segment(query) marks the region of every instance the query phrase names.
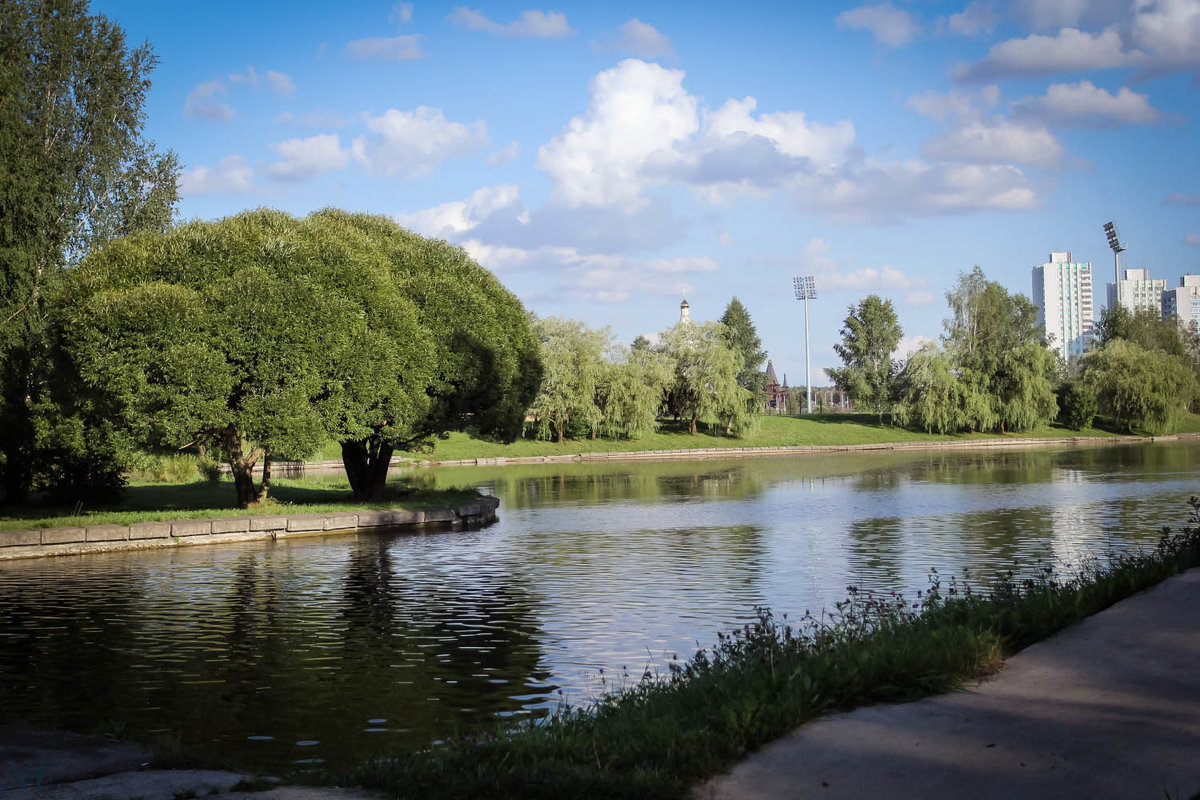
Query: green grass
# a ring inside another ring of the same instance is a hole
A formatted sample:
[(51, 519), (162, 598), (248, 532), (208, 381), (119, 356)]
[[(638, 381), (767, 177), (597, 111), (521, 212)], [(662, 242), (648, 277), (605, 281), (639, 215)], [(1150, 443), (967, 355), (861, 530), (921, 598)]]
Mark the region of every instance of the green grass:
[[(764, 416), (758, 431), (740, 439), (723, 436), (723, 432), (688, 434), (684, 425), (671, 422), (665, 423), (659, 432), (637, 440), (607, 439), (569, 440), (563, 443), (521, 439), (509, 445), (475, 438), (463, 433), (452, 433), (447, 439), (438, 441), (432, 453), (397, 453), (413, 459), (449, 461), (501, 457), (533, 457), (582, 453), (792, 446), (825, 446), (977, 440), (1003, 438), (1022, 439), (1072, 436), (1089, 437), (1114, 437), (1121, 434), (1099, 427), (1088, 428), (1078, 432), (1053, 425), (1015, 434), (962, 434), (948, 435), (928, 434), (880, 423), (872, 414), (827, 414), (821, 415), (788, 417)], [(1200, 431), (1200, 416), (1190, 415), (1185, 422)]]
[(1003, 657), (1170, 576), (1200, 564), (1199, 500), (1193, 498), (1192, 526), (1164, 538), (1156, 549), (1116, 557), (1105, 565), (1093, 563), (1065, 579), (1047, 565), (1031, 580), (1002, 574), (982, 592), (960, 581), (941, 582), (935, 574), (930, 588), (916, 602), (896, 595), (871, 596), (856, 590), (826, 618), (779, 619), (763, 609), (756, 623), (721, 638), (716, 646), (672, 667), (670, 676), (640, 680), (586, 708), (563, 707), (548, 718), (512, 730), (376, 760), (315, 779), (340, 785), (360, 785), (397, 798), (684, 798), (698, 782), (729, 767), (740, 758), (815, 716), (874, 703), (908, 700), (949, 690), (996, 669)]
[(422, 489), (412, 490), (397, 485), (384, 500), (368, 503), (353, 501), (345, 475), (336, 474), (302, 479), (273, 479), (269, 500), (253, 509), (240, 509), (236, 505), (232, 481), (195, 481), (183, 484), (139, 482), (127, 486), (120, 502), (114, 506), (102, 508), (49, 508), (36, 506), (0, 509), (0, 530), (111, 524), (126, 525), (137, 522), (309, 513), (335, 513), (353, 510), (401, 508), (419, 509), (452, 507), (475, 497), (474, 491), (465, 489), (445, 490)]

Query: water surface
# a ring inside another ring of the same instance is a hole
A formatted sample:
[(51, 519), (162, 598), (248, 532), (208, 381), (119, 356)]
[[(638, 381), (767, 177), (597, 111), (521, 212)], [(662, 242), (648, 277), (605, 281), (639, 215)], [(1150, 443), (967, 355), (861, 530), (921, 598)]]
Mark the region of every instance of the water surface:
[(916, 593), (930, 573), (987, 575), (1013, 566), (1030, 571), (1047, 559), (1063, 564), (1157, 540), (1161, 526), (1184, 522), (1187, 497), (1197, 491), (1198, 448), (1184, 443), (1082, 449), (832, 455), (709, 461), (445, 468), (420, 473), (422, 481), (439, 486), (475, 485), (501, 498), (500, 522), (482, 531), (415, 534), (394, 532), (10, 562), (0, 566), (0, 718), (121, 736), (247, 768), (277, 771), (313, 764), (340, 764), (494, 726), (496, 719), (541, 714), (563, 697), (578, 702), (715, 641), (716, 632), (751, 620), (756, 604), (794, 614), (833, 606), (849, 584)]

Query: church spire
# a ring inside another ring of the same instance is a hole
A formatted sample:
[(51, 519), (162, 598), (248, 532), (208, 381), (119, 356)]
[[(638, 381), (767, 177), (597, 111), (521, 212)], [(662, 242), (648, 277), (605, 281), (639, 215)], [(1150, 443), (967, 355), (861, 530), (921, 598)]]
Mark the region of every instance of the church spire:
[(684, 297), (680, 305), (680, 323), (690, 323), (690, 313), (689, 311), (690, 307), (686, 297)]

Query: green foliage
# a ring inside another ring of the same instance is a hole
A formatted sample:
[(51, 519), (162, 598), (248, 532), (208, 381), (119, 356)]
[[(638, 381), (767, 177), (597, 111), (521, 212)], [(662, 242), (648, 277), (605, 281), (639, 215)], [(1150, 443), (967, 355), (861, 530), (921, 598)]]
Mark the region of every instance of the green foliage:
[(761, 348), (761, 342), (748, 311), (735, 295), (731, 300), (718, 321), (725, 326), (725, 337), (730, 347), (742, 357), (742, 367), (738, 373), (737, 381), (740, 386), (750, 392), (752, 396), (749, 402), (756, 405), (761, 403), (764, 398), (765, 375), (763, 365), (767, 355)]
[[(116, 489), (120, 443), (100, 441), (107, 433), (102, 412), (55, 393), (54, 363), (46, 349), (46, 319), (64, 269), (101, 243), (134, 230), (161, 230), (171, 221), (179, 168), (173, 153), (159, 154), (142, 137), (143, 109), (156, 60), (147, 44), (130, 50), (120, 27), (101, 16), (88, 15), (87, 3), (79, 0), (14, 0), (0, 4), (0, 251), (0, 440), (6, 491), (10, 500), (20, 499), (31, 486), (60, 487), (92, 480)], [(45, 427), (62, 423), (64, 431), (47, 436)]]
[[(953, 316), (946, 321), (945, 352), (935, 355), (931, 352), (911, 363), (901, 378), (902, 400), (896, 416), (929, 431), (949, 432), (959, 430), (1011, 432), (1028, 430), (1046, 425), (1058, 412), (1052, 384), (1059, 367), (1055, 355), (1045, 346), (1041, 331), (1036, 325), (1036, 307), (1022, 295), (1010, 295), (1001, 285), (987, 280), (978, 266), (969, 273), (961, 274), (955, 287), (946, 296)], [(938, 399), (922, 396), (920, 386), (926, 386)], [(938, 409), (934, 405), (953, 402), (953, 407)]]
[(1102, 347), (1117, 339), (1128, 341), (1147, 351), (1158, 350), (1174, 356), (1186, 357), (1196, 351), (1196, 333), (1182, 328), (1176, 320), (1165, 320), (1151, 309), (1141, 308), (1131, 310), (1118, 304), (1116, 307), (1103, 309), (1095, 330), (1096, 343)]
[(657, 418), (666, 392), (674, 376), (668, 359), (662, 354), (646, 348), (636, 348), (627, 353), (619, 353), (616, 361), (608, 365), (598, 402), (602, 413), (602, 430), (607, 435), (639, 440), (655, 432), (659, 426)]
[(730, 346), (724, 326), (719, 323), (694, 324), (680, 323), (662, 334), (658, 350), (665, 355), (674, 368), (674, 379), (667, 395), (667, 406), (676, 418), (688, 420), (690, 434), (695, 435), (697, 422), (710, 426), (724, 426), (727, 435), (741, 436), (754, 430), (759, 419), (758, 406), (752, 402), (753, 395), (737, 382), (743, 364), (741, 355)]
[(363, 284), (360, 267), (331, 277), (339, 290), (354, 295), (365, 310), (368, 330), (361, 355), (352, 362), (344, 384), (349, 395), (341, 434), (343, 462), (359, 497), (370, 498), (382, 490), (394, 449), (424, 449), (445, 432), (470, 428), (479, 435), (510, 442), (521, 434), (527, 406), (537, 392), (542, 374), (538, 343), (523, 305), (489, 272), (475, 262), (460, 248), (408, 232), (386, 218), (326, 209), (306, 219), (321, 240), (340, 244), (355, 265), (369, 265), (371, 280)]
[(609, 347), (611, 336), (609, 332), (590, 329), (580, 321), (551, 317), (535, 321), (534, 329), (541, 342), (541, 355), (544, 371), (541, 387), (528, 412), (541, 422), (553, 428), (558, 442), (564, 443), (569, 425), (573, 420), (595, 431), (603, 417), (602, 409), (597, 403), (598, 390), (604, 382), (607, 365), (604, 360), (605, 351)]
[(846, 366), (839, 368), (826, 369), (827, 373), (839, 389), (848, 393), (859, 408), (875, 410), (880, 420), (894, 400), (894, 384), (901, 365), (890, 357), (898, 345), (903, 334), (891, 300), (884, 300), (877, 295), (869, 295), (856, 306), (850, 305), (841, 333), (843, 342), (834, 345), (834, 349)]
[(1059, 410), (1058, 422), (1068, 428), (1077, 431), (1090, 427), (1098, 410), (1098, 401), (1092, 390), (1082, 380), (1068, 380), (1061, 385), (1057, 391)]
[(443, 432), (472, 425), (479, 433), (515, 437), (540, 373), (535, 343), (520, 303), (460, 249), (411, 234), (386, 219), (325, 209), (300, 221), (280, 212), (259, 210), (211, 223), (192, 222), (164, 234), (131, 235), (90, 256), (70, 275), (58, 327), (64, 348), (85, 384), (114, 399), (124, 425), (138, 442), (155, 449), (217, 444), (229, 460), (239, 501), (244, 504), (264, 498), (269, 478), (256, 490), (249, 474), (258, 460), (301, 459), (333, 439), (341, 442), (353, 486), (367, 498), (383, 485), (392, 448), (416, 446)]
[(957, 431), (965, 427), (964, 391), (955, 374), (950, 356), (932, 343), (928, 343), (911, 356), (898, 380), (900, 400), (894, 411), (896, 421), (901, 425), (919, 428), (929, 433), (945, 434)]
[(1166, 432), (1200, 394), (1200, 385), (1191, 367), (1183, 357), (1158, 350), (1147, 350), (1133, 342), (1118, 338), (1110, 340), (1104, 347), (1085, 354), (1083, 358), (1083, 380), (1096, 397), (1100, 412), (1110, 416), (1132, 433), (1138, 427), (1150, 433)]

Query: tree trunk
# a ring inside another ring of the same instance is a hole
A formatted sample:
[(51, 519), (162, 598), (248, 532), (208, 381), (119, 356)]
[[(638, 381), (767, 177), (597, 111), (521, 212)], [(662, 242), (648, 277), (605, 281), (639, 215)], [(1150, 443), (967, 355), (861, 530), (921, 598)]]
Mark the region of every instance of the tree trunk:
[(697, 418), (694, 414), (689, 420), (689, 434), (695, 436), (697, 433)]
[(271, 473), (272, 457), (268, 454), (264, 456), (264, 463), (260, 485), (256, 493), (255, 504), (261, 503), (267, 499), (271, 483)]
[(555, 426), (557, 433), (557, 442), (560, 444), (564, 443), (565, 439), (565, 421), (561, 420), (555, 420)]
[(228, 457), (228, 461), (234, 481), (235, 494), (238, 507), (247, 508), (258, 500), (258, 492), (254, 484), (252, 470), (262, 451), (253, 448), (249, 454), (244, 453), (244, 447), (240, 436), (236, 430), (226, 429), (222, 434), (222, 441)]
[(252, 475), (252, 464), (242, 457), (230, 458), (230, 464), (233, 477), (237, 504), (239, 508), (247, 508), (258, 498)]
[(374, 438), (358, 441), (345, 441), (341, 443), (343, 463), (355, 500), (377, 500), (383, 496), (391, 457), (394, 451), (394, 445), (384, 443)]

